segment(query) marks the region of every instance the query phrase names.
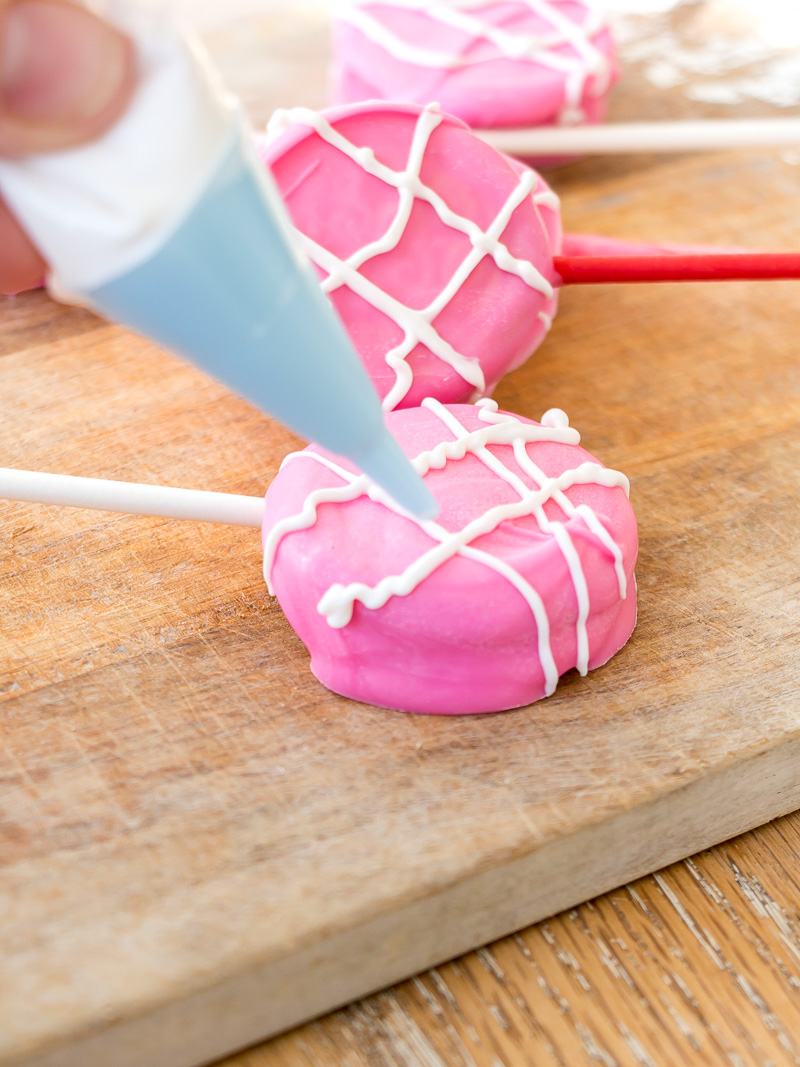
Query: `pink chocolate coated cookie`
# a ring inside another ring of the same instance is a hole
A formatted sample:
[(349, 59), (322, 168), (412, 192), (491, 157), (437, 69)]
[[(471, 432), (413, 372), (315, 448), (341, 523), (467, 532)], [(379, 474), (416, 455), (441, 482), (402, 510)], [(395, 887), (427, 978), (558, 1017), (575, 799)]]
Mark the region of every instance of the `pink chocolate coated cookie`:
[(434, 101), (472, 126), (485, 128), (597, 122), (604, 118), (606, 97), (616, 77), (613, 42), (597, 0), (448, 0), (397, 0), (386, 2), (347, 0), (339, 6), (334, 22), (334, 103), (371, 99), (404, 100), (423, 104)]
[(275, 114), (262, 154), (273, 173), (301, 238), (387, 409), (417, 405), (428, 395), (452, 404), (489, 394), (503, 374), (521, 364), (543, 339), (555, 314), (557, 298), (550, 280), (553, 254), (560, 248), (561, 232), (558, 199), (535, 172), (482, 143), (464, 124), (431, 107), (382, 103), (356, 105), (322, 114), (301, 109)]
[(580, 437), (560, 410), (548, 411), (540, 424), (499, 411), (493, 401), (447, 406), (429, 398), (418, 408), (392, 412), (387, 416), (389, 427), (442, 506), (437, 522), (418, 521), (404, 514), (365, 476), (315, 446), (288, 456), (267, 494), (263, 532), (265, 577), (293, 627), (310, 650), (312, 671), (329, 689), (358, 700), (405, 711), (444, 714), (493, 712), (524, 705), (554, 692), (559, 676), (575, 666), (582, 674), (606, 662), (629, 638), (636, 622), (636, 592), (633, 571), (637, 553), (637, 530), (624, 474), (604, 467), (579, 446)]

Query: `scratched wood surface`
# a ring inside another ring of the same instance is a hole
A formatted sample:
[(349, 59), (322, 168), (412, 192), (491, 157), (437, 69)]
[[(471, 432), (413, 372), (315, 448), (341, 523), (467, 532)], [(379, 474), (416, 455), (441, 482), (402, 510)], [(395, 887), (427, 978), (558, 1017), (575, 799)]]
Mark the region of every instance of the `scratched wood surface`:
[(800, 1061), (800, 929), (798, 913), (798, 819), (792, 816), (704, 853), (371, 998), (224, 1062), (224, 1067), (464, 1067), (530, 1065), (648, 1067), (793, 1065)]
[[(553, 404), (567, 409), (591, 451), (631, 475), (642, 540), (639, 626), (632, 642), (609, 666), (584, 681), (570, 677), (548, 702), (502, 716), (450, 721), (394, 715), (335, 698), (308, 676), (306, 653), (261, 585), (257, 538), (250, 532), (0, 503), (0, 836), (0, 1064), (172, 1066), (199, 1062), (518, 927), (800, 805), (800, 739), (797, 503), (800, 478), (800, 303), (794, 283), (569, 291), (546, 346), (497, 390), (501, 405), (534, 417)], [(299, 1064), (786, 1064), (800, 1062), (798, 820), (790, 816), (226, 1061), (229, 1067)], [(0, 305), (0, 462), (7, 465), (254, 493), (262, 490), (295, 440), (220, 387), (139, 339), (35, 292)], [(790, 153), (762, 151), (579, 163), (554, 173), (568, 228), (622, 235), (800, 247), (796, 165)], [(322, 101), (326, 39), (319, 11), (225, 13), (209, 4), (199, 20), (213, 51), (259, 121), (277, 105)], [(691, 112), (681, 93), (657, 94), (634, 68), (614, 103), (618, 117)]]

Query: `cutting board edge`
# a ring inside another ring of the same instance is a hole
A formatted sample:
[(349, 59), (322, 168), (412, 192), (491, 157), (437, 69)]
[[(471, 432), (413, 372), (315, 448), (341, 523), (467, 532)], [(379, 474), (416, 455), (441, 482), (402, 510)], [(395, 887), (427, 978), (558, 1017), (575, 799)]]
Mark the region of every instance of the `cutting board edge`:
[(565, 837), (550, 840), (536, 850), (492, 870), (487, 870), (400, 909), (338, 933), (325, 941), (178, 999), (142, 1016), (120, 1022), (57, 1048), (0, 1058), (0, 1067), (161, 1067), (198, 1067), (567, 909), (794, 810), (800, 807), (800, 781), (795, 771), (800, 757), (800, 736), (715, 770), (657, 799)]

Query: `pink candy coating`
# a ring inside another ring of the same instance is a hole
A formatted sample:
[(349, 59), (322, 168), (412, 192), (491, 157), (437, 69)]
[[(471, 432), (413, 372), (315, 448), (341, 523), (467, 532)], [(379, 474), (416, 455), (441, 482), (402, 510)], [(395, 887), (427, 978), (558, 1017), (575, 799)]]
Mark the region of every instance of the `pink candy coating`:
[[(414, 521), (363, 495), (345, 502), (308, 501), (312, 493), (346, 484), (343, 478), (306, 453), (326, 454), (315, 445), (289, 458), (267, 492), (263, 533), (266, 545), (271, 531), (283, 531), (273, 555), (265, 558), (265, 572), (290, 623), (311, 652), (311, 670), (329, 689), (353, 699), (405, 711), (441, 714), (469, 714), (510, 709), (540, 699), (547, 690), (540, 631), (528, 601), (507, 577), (476, 559), (452, 554), (406, 595), (394, 595), (374, 609), (356, 599), (350, 622), (334, 629), (317, 608), (330, 587), (358, 582), (373, 587), (391, 575), (398, 575), (436, 545), (438, 541)], [(636, 521), (623, 487), (590, 482), (565, 489), (570, 506), (587, 505), (617, 547), (619, 566), (582, 511), (568, 515), (553, 498), (543, 504), (547, 521), (562, 523), (580, 561), (588, 595), (588, 668), (599, 667), (626, 643), (636, 622), (634, 567), (638, 547)], [(555, 678), (578, 664), (578, 592), (564, 550), (530, 510), (473, 539), (468, 548), (482, 550), (509, 566), (537, 592), (546, 613)], [(496, 506), (521, 501), (521, 494), (478, 455), (468, 452), (428, 471), (425, 481), (442, 507), (439, 525), (452, 534)], [(408, 456), (413, 458), (457, 437), (434, 408), (425, 407), (389, 413), (388, 425)], [(595, 460), (578, 444), (548, 441), (527, 442), (526, 452), (548, 479)], [(488, 451), (531, 490), (538, 485), (516, 460), (512, 444), (489, 444)], [(479, 407), (465, 405), (446, 408), (467, 434), (487, 428)], [(279, 524), (306, 511), (306, 518), (292, 530)], [(622, 599), (619, 578), (623, 570), (628, 594)], [(355, 471), (343, 461), (328, 456), (343, 469)], [(524, 427), (539, 425), (518, 417)]]
[[(475, 248), (474, 235), (463, 231), (465, 224), (486, 232), (527, 175), (533, 191), (518, 203), (497, 238), (512, 256), (530, 265), (545, 282), (539, 290), (508, 267), (498, 266), (497, 241), (488, 241), (486, 252), (430, 321), (440, 340), (483, 371), (483, 388), (466, 380), (458, 370), (420, 340), (404, 359), (414, 381), (399, 387), (397, 373), (386, 356), (405, 341), (408, 325), (403, 313), (381, 310), (346, 282), (332, 289), (329, 296), (351, 336), (386, 407), (416, 406), (428, 395), (452, 404), (490, 393), (501, 376), (524, 361), (544, 338), (557, 305), (557, 296), (546, 289), (552, 274), (552, 256), (560, 249), (561, 231), (557, 200), (539, 176), (487, 146), (455, 118), (425, 113), (418, 106), (398, 104), (363, 104), (322, 113), (322, 121), (344, 140), (348, 150), (371, 149), (377, 160), (399, 178), (408, 167), (413, 139), (420, 123), (438, 122), (428, 138), (418, 173), (422, 183), (462, 220), (460, 229), (443, 220), (435, 205), (417, 194), (399, 242), (356, 263), (358, 274), (392, 298), (395, 307), (420, 312), (441, 296)], [(293, 125), (262, 149), (298, 231), (341, 261), (385, 237), (401, 208), (401, 192), (327, 140), (292, 112)], [(330, 273), (317, 263), (321, 279)]]
[[(473, 5), (437, 3), (357, 3), (348, 5), (334, 24), (333, 100), (336, 104), (370, 99), (401, 100), (425, 104), (436, 100), (442, 109), (479, 128), (601, 121), (605, 114), (606, 96), (616, 78), (613, 41), (595, 0), (501, 0)], [(527, 41), (533, 46), (520, 55), (514, 53)], [(502, 35), (491, 39), (497, 29)]]

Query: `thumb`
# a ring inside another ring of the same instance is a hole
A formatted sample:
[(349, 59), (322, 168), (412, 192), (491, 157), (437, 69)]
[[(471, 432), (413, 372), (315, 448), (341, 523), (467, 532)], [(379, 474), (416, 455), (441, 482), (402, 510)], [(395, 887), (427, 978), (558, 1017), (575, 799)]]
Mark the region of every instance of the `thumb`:
[(123, 34), (82, 7), (65, 0), (0, 0), (0, 155), (14, 156), (69, 148), (91, 140), (103, 133), (124, 112), (135, 85), (135, 58), (132, 43)]

